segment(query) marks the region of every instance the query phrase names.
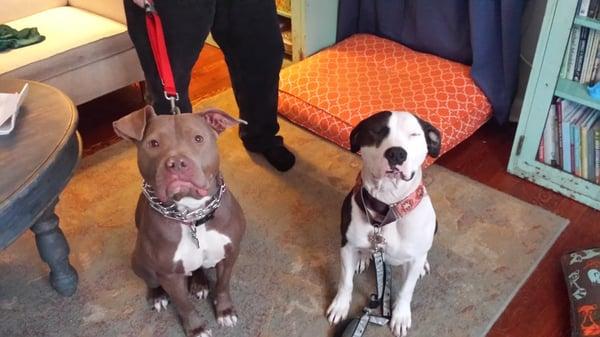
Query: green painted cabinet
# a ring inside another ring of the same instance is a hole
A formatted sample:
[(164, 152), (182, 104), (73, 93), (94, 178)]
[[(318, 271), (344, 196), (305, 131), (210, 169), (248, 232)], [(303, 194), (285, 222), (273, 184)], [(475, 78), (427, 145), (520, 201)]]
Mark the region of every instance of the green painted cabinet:
[(600, 185), (584, 179), (541, 162), (536, 159), (550, 104), (555, 96), (600, 110), (600, 100), (594, 100), (588, 95), (585, 85), (572, 81), (559, 78), (559, 73), (572, 28), (575, 24), (593, 29), (600, 29), (600, 21), (575, 15), (578, 1), (572, 0), (548, 0), (535, 54), (533, 65), (530, 75), (509, 163), (508, 171), (513, 174), (555, 191), (596, 209), (600, 209)]

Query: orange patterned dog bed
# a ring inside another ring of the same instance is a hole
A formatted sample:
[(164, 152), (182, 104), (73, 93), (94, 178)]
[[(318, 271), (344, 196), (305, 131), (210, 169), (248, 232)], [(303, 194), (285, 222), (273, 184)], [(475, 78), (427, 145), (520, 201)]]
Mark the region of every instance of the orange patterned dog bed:
[(472, 134), (491, 117), (491, 104), (470, 77), (470, 67), (435, 56), (414, 51), (395, 42), (371, 35), (357, 34), (303, 61), (284, 69), (281, 74), (279, 98), (279, 112), (288, 119), (345, 148), (349, 149), (349, 135), (354, 125), (368, 116), (383, 110), (402, 110), (412, 112), (439, 128), (443, 135), (442, 154), (452, 148)]

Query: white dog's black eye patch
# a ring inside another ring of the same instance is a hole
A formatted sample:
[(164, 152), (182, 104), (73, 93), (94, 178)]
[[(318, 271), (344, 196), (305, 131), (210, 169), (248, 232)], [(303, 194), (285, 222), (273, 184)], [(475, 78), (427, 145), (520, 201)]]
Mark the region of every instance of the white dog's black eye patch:
[(379, 146), (388, 135), (390, 131), (388, 124), (390, 117), (392, 113), (389, 111), (381, 111), (361, 121), (352, 131), (350, 135), (351, 151), (355, 153), (359, 151), (362, 146)]
[(428, 154), (436, 159), (439, 156), (441, 148), (441, 134), (438, 129), (428, 122), (420, 118), (415, 116), (419, 122), (424, 132), (424, 134), (427, 144), (428, 150)]

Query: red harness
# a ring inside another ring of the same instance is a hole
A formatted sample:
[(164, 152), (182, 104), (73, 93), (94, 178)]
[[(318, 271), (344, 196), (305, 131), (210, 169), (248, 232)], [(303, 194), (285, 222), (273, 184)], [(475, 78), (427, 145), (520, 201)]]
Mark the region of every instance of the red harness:
[(174, 114), (180, 113), (175, 104), (179, 97), (176, 87), (167, 48), (165, 40), (162, 22), (155, 8), (153, 0), (145, 0), (146, 22), (148, 36), (159, 76), (163, 85), (165, 98), (170, 101), (172, 110)]

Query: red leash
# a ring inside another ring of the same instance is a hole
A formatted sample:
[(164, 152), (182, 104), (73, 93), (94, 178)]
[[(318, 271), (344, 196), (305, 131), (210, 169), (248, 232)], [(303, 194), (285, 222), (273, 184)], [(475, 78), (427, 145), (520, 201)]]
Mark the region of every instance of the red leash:
[(163, 85), (165, 98), (170, 101), (172, 112), (173, 114), (177, 114), (180, 112), (175, 102), (179, 100), (179, 96), (177, 91), (165, 41), (164, 33), (163, 29), (162, 22), (155, 8), (153, 0), (145, 0), (146, 22), (148, 36), (158, 72)]

